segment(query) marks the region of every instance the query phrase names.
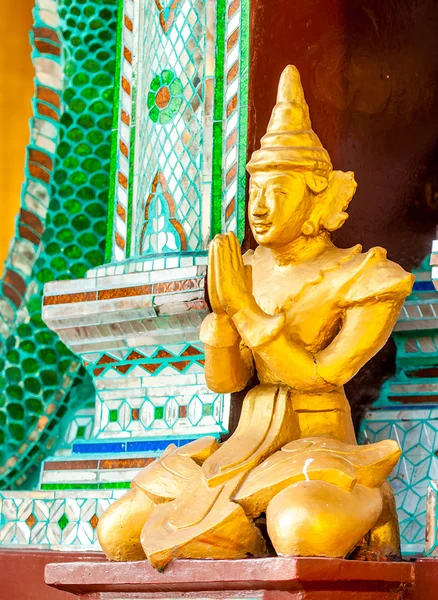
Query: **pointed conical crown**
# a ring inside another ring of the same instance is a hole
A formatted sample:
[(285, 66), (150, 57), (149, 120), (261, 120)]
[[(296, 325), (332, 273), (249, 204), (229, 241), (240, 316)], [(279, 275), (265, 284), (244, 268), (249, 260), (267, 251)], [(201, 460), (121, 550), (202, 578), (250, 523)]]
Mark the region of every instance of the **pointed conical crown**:
[(278, 88), (277, 101), (272, 113), (267, 132), (261, 141), (261, 148), (254, 152), (247, 166), (249, 172), (272, 170), (314, 171), (318, 175), (327, 176), (332, 169), (330, 158), (327, 152), (323, 147), (318, 137), (312, 129), (308, 106), (305, 100), (299, 73), (295, 66), (289, 65), (284, 70), (281, 76)]

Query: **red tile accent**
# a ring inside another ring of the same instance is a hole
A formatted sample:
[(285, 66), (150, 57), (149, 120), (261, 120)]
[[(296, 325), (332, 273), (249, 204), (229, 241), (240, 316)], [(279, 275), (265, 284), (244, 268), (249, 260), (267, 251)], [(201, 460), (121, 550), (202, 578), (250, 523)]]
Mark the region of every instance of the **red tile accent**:
[(131, 297), (143, 295), (150, 295), (152, 292), (152, 285), (142, 285), (144, 286), (139, 286), (123, 288), (119, 288), (107, 290), (100, 290), (98, 293), (98, 300), (103, 300), (116, 298), (123, 297)]
[(117, 213), (124, 222), (126, 222), (126, 212), (124, 207), (119, 203), (117, 203)]
[(125, 248), (125, 239), (119, 234), (121, 233), (116, 232), (115, 235), (115, 239), (117, 246), (118, 246), (124, 250)]
[(134, 350), (123, 360), (136, 360), (146, 358), (143, 354), (135, 350)]
[(126, 125), (130, 125), (130, 117), (128, 113), (126, 111), (122, 110), (121, 114), (121, 118), (124, 124), (125, 123)]
[(240, 6), (240, 0), (234, 0), (230, 6), (229, 5), (228, 14), (228, 18), (230, 18), (233, 16)]
[(26, 523), (31, 530), (35, 524), (37, 521), (32, 512), (27, 518), (26, 521)]
[(99, 360), (96, 364), (107, 364), (117, 362), (117, 359), (106, 354), (104, 354)]
[(51, 41), (59, 44), (61, 43), (58, 35), (54, 29), (43, 27), (33, 27), (33, 33), (36, 38), (51, 40)]
[(29, 160), (40, 165), (44, 167), (50, 171), (53, 169), (53, 162), (50, 156), (49, 156), (43, 151), (30, 148), (28, 151), (28, 156)]
[(129, 95), (131, 95), (131, 86), (128, 80), (124, 77), (122, 77), (122, 87), (125, 92)]
[(186, 418), (187, 416), (187, 406), (179, 406), (179, 410), (178, 414), (179, 418)]
[(59, 116), (57, 112), (56, 111), (45, 104), (38, 102), (36, 106), (37, 107), (37, 111), (40, 115), (48, 117), (56, 121), (59, 121)]
[(146, 370), (151, 373), (153, 373), (162, 366), (161, 363), (145, 363), (139, 365)]
[(202, 286), (202, 279), (187, 279), (183, 280), (168, 282), (162, 282), (154, 284), (154, 293), (158, 294), (161, 293), (168, 293), (180, 291), (185, 290), (189, 290), (198, 288)]
[(3, 282), (3, 294), (12, 301), (12, 302), (17, 308), (20, 306), (22, 299), (12, 287), (5, 282)]
[(29, 240), (32, 243), (38, 246), (41, 240), (41, 237), (35, 232), (25, 225), (19, 224), (19, 234), (21, 238)]
[(126, 15), (124, 17), (124, 21), (125, 25), (128, 29), (128, 30), (132, 32), (133, 30), (133, 24), (130, 18)]
[(55, 305), (68, 303), (72, 303), (92, 301), (96, 301), (96, 292), (79, 292), (81, 293), (64, 294), (60, 295), (48, 296), (44, 296), (44, 305)]
[(17, 292), (22, 296), (23, 296), (27, 286), (25, 282), (19, 274), (9, 268), (5, 273), (4, 277), (4, 281), (5, 281), (9, 284), (14, 287)]
[(128, 181), (126, 176), (121, 172), (119, 170), (118, 175), (118, 181), (126, 190), (128, 186)]
[(231, 115), (232, 112), (236, 109), (237, 105), (237, 95), (235, 95), (230, 101), (227, 105), (227, 116)]
[(155, 458), (147, 458), (113, 459), (105, 459), (100, 461), (100, 469), (113, 469), (136, 468), (141, 468), (146, 466), (155, 461)]
[(231, 135), (227, 138), (226, 146), (226, 150), (228, 150), (236, 143), (237, 139), (237, 129), (235, 129)]
[(89, 521), (90, 524), (93, 530), (96, 529), (97, 525), (98, 525), (99, 519), (96, 514), (94, 514)]
[(227, 220), (230, 218), (233, 213), (235, 206), (235, 198), (233, 198), (228, 205), (225, 212), (225, 216)]
[(60, 56), (61, 52), (60, 47), (56, 45), (46, 41), (39, 39), (34, 39), (34, 44), (35, 46), (41, 53), (48, 54), (55, 56)]
[(120, 365), (114, 366), (114, 370), (115, 369), (119, 372), (120, 372), (124, 374), (130, 369), (132, 365), (128, 364), (129, 365)]
[(123, 51), (124, 57), (130, 64), (132, 64), (132, 53), (125, 45)]
[(239, 68), (239, 61), (236, 61), (233, 65), (229, 70), (227, 74), (227, 82), (228, 84), (237, 76)]
[(178, 371), (182, 372), (190, 363), (190, 361), (178, 361), (176, 362), (172, 362), (170, 363), (172, 367), (176, 368)]
[(228, 39), (227, 44), (227, 51), (230, 52), (230, 51), (236, 44), (239, 38), (239, 28), (237, 28), (230, 36)]
[(139, 410), (137, 407), (136, 409), (132, 409), (131, 414), (132, 420), (136, 421), (139, 420)]
[(44, 463), (44, 471), (61, 470), (81, 470), (98, 469), (98, 460), (75, 460), (73, 461), (50, 461)]
[(202, 351), (192, 346), (188, 346), (180, 355), (181, 356), (191, 356), (198, 355), (202, 354)]
[(61, 104), (59, 94), (55, 91), (47, 87), (43, 86), (37, 86), (37, 98), (53, 105), (59, 109)]
[(175, 356), (175, 355), (163, 349), (159, 349), (153, 356), (153, 358), (170, 358)]
[(127, 145), (122, 141), (121, 140), (119, 144), (122, 154), (126, 157), (128, 157), (129, 153), (129, 151)]
[(229, 185), (236, 175), (237, 171), (237, 165), (235, 165), (227, 172), (226, 177), (226, 184)]
[(38, 165), (34, 163), (29, 163), (28, 166), (29, 171), (32, 176), (45, 182), (45, 183), (49, 183), (50, 181), (50, 173)]
[(44, 226), (38, 216), (31, 212), (22, 208), (20, 211), (20, 215), (19, 219), (20, 223), (27, 225), (33, 229), (39, 234), (42, 234), (44, 230)]

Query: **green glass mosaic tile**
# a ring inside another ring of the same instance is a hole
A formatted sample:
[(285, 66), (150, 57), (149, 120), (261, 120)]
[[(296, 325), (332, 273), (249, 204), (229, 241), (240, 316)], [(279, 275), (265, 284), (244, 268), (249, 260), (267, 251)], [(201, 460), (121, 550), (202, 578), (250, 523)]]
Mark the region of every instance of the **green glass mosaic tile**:
[(118, 411), (116, 410), (110, 410), (109, 413), (109, 421), (112, 422), (116, 422), (118, 417)]
[(111, 482), (109, 483), (100, 483), (99, 485), (99, 489), (129, 489), (131, 484), (130, 482)]
[(155, 407), (155, 409), (154, 413), (155, 419), (163, 419), (164, 413), (164, 407)]
[(60, 519), (58, 520), (58, 524), (61, 530), (64, 531), (64, 530), (67, 526), (69, 522), (69, 520), (65, 513), (64, 513)]
[(67, 489), (77, 490), (81, 489), (86, 490), (98, 489), (99, 485), (90, 483), (79, 484), (75, 483), (68, 483), (64, 484), (42, 484), (41, 487), (42, 490), (69, 490)]
[(212, 404), (204, 404), (203, 407), (202, 412), (203, 416), (212, 416), (213, 414), (214, 405)]

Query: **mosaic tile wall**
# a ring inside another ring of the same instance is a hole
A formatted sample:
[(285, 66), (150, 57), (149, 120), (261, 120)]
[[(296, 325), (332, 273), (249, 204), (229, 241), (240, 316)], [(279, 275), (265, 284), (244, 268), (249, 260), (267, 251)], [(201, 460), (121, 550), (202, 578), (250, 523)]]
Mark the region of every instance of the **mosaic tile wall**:
[[(229, 403), (229, 396), (212, 392), (206, 387), (203, 369), (204, 361), (204, 350), (199, 338), (199, 327), (208, 310), (204, 298), (205, 257), (196, 257), (197, 265), (145, 272), (132, 274), (115, 276), (107, 275), (78, 281), (48, 284), (45, 289), (43, 316), (46, 322), (83, 361), (93, 379), (96, 390), (96, 407), (93, 437), (97, 440), (106, 440), (179, 436), (219, 435), (227, 430)], [(175, 281), (168, 281), (170, 273)]]
[(100, 549), (97, 539), (97, 533), (96, 528), (100, 517), (106, 508), (124, 492), (116, 490), (97, 490), (87, 493), (85, 498), (82, 491), (70, 491), (67, 496), (61, 492), (54, 491), (38, 492), (22, 492), (19, 498), (12, 492), (0, 492), (0, 545), (5, 546), (24, 546), (28, 549), (34, 548), (55, 550), (60, 549), (80, 547), (83, 551)]
[(122, 261), (130, 257), (190, 252), (205, 249), (212, 234), (225, 230), (233, 230), (243, 237), (244, 222), (248, 73), (248, 0), (179, 0), (168, 6), (143, 0), (124, 0), (124, 16), (121, 34), (118, 138), (114, 153), (116, 169), (113, 176), (114, 206), (110, 214), (112, 239), (108, 249), (107, 260)]
[(109, 0), (103, 3), (99, 0), (37, 0), (34, 11), (34, 26), (31, 33), (32, 55), (36, 74), (33, 118), (31, 122), (31, 137), (27, 152), (25, 179), (16, 231), (1, 284), (0, 311), (0, 442), (2, 449), (0, 460), (0, 485), (8, 489), (24, 484), (28, 474), (38, 468), (41, 460), (53, 450), (60, 435), (59, 424), (69, 409), (71, 384), (80, 385), (84, 374), (78, 378), (80, 362), (41, 321), (41, 295), (46, 281), (82, 277), (89, 268), (100, 265), (103, 260), (106, 228), (116, 20), (116, 0)]
[(427, 493), (427, 506), (426, 529), (426, 537), (425, 556), (435, 557), (438, 556), (438, 519), (437, 510), (438, 488), (438, 480), (430, 481)]
[(394, 338), (397, 346), (396, 375), (384, 384), (379, 399), (365, 416), (362, 426), (362, 443), (373, 442), (389, 438), (397, 441), (402, 449), (402, 457), (390, 477), (394, 489), (401, 531), (402, 549), (405, 554), (423, 554), (425, 547), (427, 490), (431, 481), (438, 479), (438, 459), (436, 453), (438, 446), (438, 363), (437, 355), (438, 327), (438, 295), (431, 280), (431, 273), (428, 257), (415, 273), (416, 277), (413, 292), (406, 302), (395, 328)]

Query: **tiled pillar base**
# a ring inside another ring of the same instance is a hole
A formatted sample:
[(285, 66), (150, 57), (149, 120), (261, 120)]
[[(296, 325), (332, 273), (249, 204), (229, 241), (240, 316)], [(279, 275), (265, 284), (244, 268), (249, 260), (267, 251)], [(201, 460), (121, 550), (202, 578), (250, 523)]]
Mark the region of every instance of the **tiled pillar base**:
[(59, 589), (76, 593), (81, 600), (127, 600), (133, 598), (163, 599), (168, 598), (254, 599), (273, 600), (427, 600), (431, 600), (432, 596), (420, 598), (414, 595), (414, 563), (382, 563), (313, 558), (275, 558), (227, 561), (199, 560), (179, 560), (170, 564), (163, 573), (156, 572), (147, 562), (127, 563), (109, 563), (89, 564), (85, 563), (55, 564), (46, 566), (46, 583)]

